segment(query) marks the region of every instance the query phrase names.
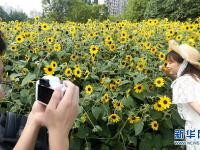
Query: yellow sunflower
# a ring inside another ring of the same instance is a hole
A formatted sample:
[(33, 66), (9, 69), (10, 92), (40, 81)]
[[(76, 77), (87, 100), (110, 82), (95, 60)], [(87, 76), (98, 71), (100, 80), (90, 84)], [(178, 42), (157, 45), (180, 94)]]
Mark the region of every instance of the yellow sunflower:
[(85, 90), (88, 95), (92, 95), (91, 94), (93, 91), (93, 87), (90, 85), (86, 85)]
[(76, 61), (78, 59), (77, 55), (73, 54), (70, 56), (70, 58), (72, 61)]
[(55, 69), (55, 67), (56, 69), (58, 65), (57, 62), (53, 61), (52, 60), (50, 66)]
[(79, 78), (82, 76), (82, 70), (78, 67), (74, 69), (74, 75)]
[(102, 98), (101, 101), (103, 104), (104, 104), (109, 102), (109, 97), (108, 93), (105, 93)]
[(37, 21), (41, 18), (39, 16), (35, 16), (34, 19), (36, 21)]
[(140, 93), (144, 91), (144, 86), (141, 84), (139, 83), (134, 86), (134, 90), (136, 93)]
[(91, 45), (90, 48), (90, 54), (92, 55), (93, 54), (97, 54), (97, 53), (99, 50), (98, 46), (94, 45)]
[(163, 105), (157, 102), (153, 105), (153, 108), (158, 111), (163, 111), (164, 110)]
[(17, 35), (15, 39), (17, 43), (22, 43), (24, 41), (24, 37), (21, 35)]
[(125, 60), (129, 62), (131, 62), (133, 59), (131, 55), (126, 55), (126, 56)]
[(121, 117), (116, 114), (111, 114), (108, 118), (109, 122), (114, 123), (115, 123), (119, 122), (121, 118), (119, 118)]
[(72, 72), (71, 68), (66, 68), (65, 71), (65, 75), (68, 77), (72, 76)]
[(58, 51), (57, 52), (61, 50), (61, 45), (59, 43), (55, 43), (54, 46), (54, 51)]
[(150, 124), (152, 129), (157, 131), (159, 127), (159, 125), (157, 121), (152, 121)]
[(160, 87), (164, 86), (165, 82), (163, 78), (161, 77), (159, 77), (155, 79), (154, 82), (154, 83), (156, 87)]
[(164, 61), (166, 58), (165, 54), (161, 52), (160, 52), (158, 56), (161, 61)]
[(16, 44), (15, 46), (14, 44), (10, 46), (11, 51), (17, 51), (17, 49)]
[(130, 116), (129, 115), (128, 120), (130, 124), (134, 124), (137, 123), (141, 120), (139, 116), (132, 116), (134, 115)]
[(49, 25), (47, 23), (43, 23), (42, 22), (41, 29), (45, 31), (48, 30), (49, 30)]
[(176, 37), (176, 41), (181, 41), (183, 37), (181, 35), (177, 35)]
[(53, 37), (49, 37), (48, 39), (47, 37), (47, 42), (48, 44), (52, 44), (54, 40), (54, 38)]
[(143, 71), (144, 69), (144, 63), (143, 62), (139, 62), (136, 67), (137, 70), (139, 71)]
[(118, 111), (123, 110), (121, 109), (125, 107), (124, 106), (122, 102), (123, 101), (114, 101), (113, 104), (113, 108), (114, 106), (115, 110), (120, 110)]
[(155, 55), (157, 51), (156, 47), (152, 47), (150, 50), (151, 53)]
[(159, 102), (157, 103), (161, 104), (164, 109), (166, 109), (170, 107), (172, 103), (170, 98), (167, 96), (161, 96)]
[(110, 85), (109, 86), (112, 91), (115, 91), (117, 87), (116, 84), (110, 83)]
[(120, 42), (121, 44), (125, 44), (127, 40), (127, 38), (125, 37), (120, 37)]
[(115, 52), (116, 46), (115, 44), (114, 44), (110, 44), (109, 47), (109, 51), (113, 52), (114, 50)]
[(45, 74), (49, 75), (53, 75), (55, 71), (53, 67), (51, 66), (46, 66), (44, 69)]

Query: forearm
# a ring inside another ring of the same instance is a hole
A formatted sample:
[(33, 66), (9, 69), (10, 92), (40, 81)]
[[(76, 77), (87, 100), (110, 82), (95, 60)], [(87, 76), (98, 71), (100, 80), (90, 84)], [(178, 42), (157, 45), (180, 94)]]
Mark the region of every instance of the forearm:
[(191, 102), (189, 103), (192, 108), (200, 115), (200, 105), (196, 102)]
[(34, 120), (31, 119), (33, 118), (28, 118), (27, 122), (23, 131), (15, 147), (14, 146), (14, 150), (34, 150), (35, 145), (39, 131), (40, 127), (35, 124)]
[(49, 133), (49, 146), (50, 150), (59, 150), (57, 149), (62, 150), (68, 150), (69, 148), (69, 142), (68, 135), (63, 132), (64, 131), (50, 130)]

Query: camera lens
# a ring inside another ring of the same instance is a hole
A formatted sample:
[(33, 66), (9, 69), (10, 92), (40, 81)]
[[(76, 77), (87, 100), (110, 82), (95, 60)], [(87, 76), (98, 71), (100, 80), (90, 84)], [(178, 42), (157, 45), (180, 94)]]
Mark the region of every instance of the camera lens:
[(50, 87), (49, 80), (50, 79), (40, 79), (39, 82), (39, 84), (46, 87)]

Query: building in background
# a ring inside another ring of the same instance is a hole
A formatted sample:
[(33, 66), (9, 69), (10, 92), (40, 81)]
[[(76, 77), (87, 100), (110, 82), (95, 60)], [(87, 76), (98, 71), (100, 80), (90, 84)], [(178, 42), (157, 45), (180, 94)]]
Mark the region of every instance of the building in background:
[(128, 3), (128, 0), (105, 0), (104, 2), (107, 7), (108, 7), (108, 11), (110, 15), (117, 15), (122, 13), (125, 9)]

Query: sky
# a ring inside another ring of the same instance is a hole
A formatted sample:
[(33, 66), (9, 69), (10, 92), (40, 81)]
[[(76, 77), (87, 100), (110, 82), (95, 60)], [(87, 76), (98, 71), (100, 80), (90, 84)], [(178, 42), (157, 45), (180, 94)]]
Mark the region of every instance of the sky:
[(42, 12), (42, 7), (41, 0), (0, 0), (0, 6), (8, 7), (12, 7), (16, 9), (20, 9), (28, 15), (30, 16), (30, 12), (34, 10), (34, 11), (41, 12)]

